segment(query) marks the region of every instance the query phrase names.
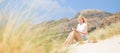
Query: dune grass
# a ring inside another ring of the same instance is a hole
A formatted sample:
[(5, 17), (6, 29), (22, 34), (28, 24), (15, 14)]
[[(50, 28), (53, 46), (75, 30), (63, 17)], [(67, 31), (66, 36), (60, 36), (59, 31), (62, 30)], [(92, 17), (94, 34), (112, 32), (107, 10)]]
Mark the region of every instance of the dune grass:
[(88, 40), (102, 40), (115, 36), (113, 35), (117, 35), (120, 34), (120, 22), (112, 24), (110, 26), (106, 26), (105, 28), (98, 29), (90, 33), (89, 32)]
[[(18, 19), (16, 18), (7, 18), (7, 21), (3, 24), (2, 25), (3, 19), (4, 18), (0, 18), (0, 53), (64, 53), (64, 52), (61, 48), (63, 43), (62, 40), (55, 38), (55, 31), (52, 30), (48, 28), (43, 27), (45, 26), (43, 26), (39, 27), (35, 30), (30, 29), (35, 26), (34, 25), (32, 26), (29, 21), (26, 21), (18, 25), (17, 22)], [(46, 30), (44, 29), (48, 29), (47, 30), (43, 32), (43, 30)]]

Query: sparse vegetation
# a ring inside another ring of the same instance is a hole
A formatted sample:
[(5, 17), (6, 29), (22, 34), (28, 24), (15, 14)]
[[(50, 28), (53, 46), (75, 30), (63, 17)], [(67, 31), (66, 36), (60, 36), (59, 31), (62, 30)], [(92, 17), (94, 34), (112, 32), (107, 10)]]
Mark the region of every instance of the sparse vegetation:
[(112, 24), (110, 26), (106, 26), (103, 28), (98, 29), (90, 33), (88, 37), (89, 40), (103, 40), (109, 38), (114, 36), (112, 35), (116, 35), (120, 34), (120, 22)]

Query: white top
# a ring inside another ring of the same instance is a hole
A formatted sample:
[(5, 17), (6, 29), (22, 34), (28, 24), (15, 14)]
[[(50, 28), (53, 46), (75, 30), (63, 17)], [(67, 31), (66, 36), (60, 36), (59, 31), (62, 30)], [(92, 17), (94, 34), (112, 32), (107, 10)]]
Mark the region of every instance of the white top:
[[(77, 31), (82, 32), (84, 32), (87, 25), (86, 23), (81, 23), (83, 24), (78, 24), (77, 27)], [(80, 35), (84, 35), (86, 34), (82, 34)]]

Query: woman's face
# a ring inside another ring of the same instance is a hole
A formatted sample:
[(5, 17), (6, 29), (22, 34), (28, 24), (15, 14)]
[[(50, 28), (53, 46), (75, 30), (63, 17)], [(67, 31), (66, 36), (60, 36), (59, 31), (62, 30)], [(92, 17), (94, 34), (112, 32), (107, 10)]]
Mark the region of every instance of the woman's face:
[(79, 23), (83, 23), (83, 19), (81, 17), (79, 20)]

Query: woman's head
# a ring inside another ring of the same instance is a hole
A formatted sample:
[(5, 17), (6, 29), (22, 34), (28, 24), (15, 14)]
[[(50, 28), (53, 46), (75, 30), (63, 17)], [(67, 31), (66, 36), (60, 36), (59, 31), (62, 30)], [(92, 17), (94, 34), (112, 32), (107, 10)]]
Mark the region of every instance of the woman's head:
[(84, 16), (80, 15), (77, 20), (78, 20), (79, 23), (86, 23), (87, 22)]

